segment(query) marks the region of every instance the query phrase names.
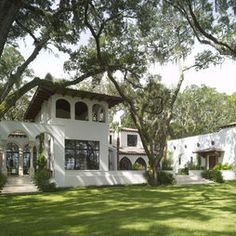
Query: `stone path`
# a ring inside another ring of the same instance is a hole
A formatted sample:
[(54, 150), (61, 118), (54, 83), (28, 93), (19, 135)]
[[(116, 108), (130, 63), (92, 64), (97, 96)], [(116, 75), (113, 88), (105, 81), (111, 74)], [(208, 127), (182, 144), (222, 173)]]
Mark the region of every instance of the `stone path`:
[(196, 184), (207, 184), (214, 183), (213, 181), (205, 179), (200, 177), (185, 175), (177, 175), (175, 176), (176, 182), (176, 184), (179, 185)]
[(6, 185), (4, 187), (2, 190), (1, 194), (9, 194), (26, 193), (32, 193), (40, 191), (38, 189), (33, 182), (30, 176), (8, 176)]

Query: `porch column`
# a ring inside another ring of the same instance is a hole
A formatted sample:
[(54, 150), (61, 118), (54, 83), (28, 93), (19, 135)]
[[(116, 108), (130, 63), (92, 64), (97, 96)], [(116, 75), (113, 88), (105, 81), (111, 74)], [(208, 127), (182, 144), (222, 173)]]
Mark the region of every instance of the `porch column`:
[(34, 146), (32, 145), (30, 145), (30, 167), (29, 174), (32, 178), (34, 174), (33, 157), (33, 150)]
[(19, 176), (23, 176), (24, 175), (23, 170), (23, 160), (24, 162), (23, 157), (23, 150), (20, 146), (19, 148)]
[(6, 152), (5, 147), (1, 147), (2, 159), (2, 173), (5, 175), (7, 175), (7, 163)]

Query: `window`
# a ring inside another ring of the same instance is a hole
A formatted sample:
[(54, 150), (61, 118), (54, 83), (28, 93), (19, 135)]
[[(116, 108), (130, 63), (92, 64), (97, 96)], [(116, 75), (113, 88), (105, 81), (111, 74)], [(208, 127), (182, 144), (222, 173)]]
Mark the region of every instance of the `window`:
[(109, 144), (112, 144), (112, 135), (110, 133), (109, 138)]
[(191, 155), (190, 159), (191, 165), (193, 162), (193, 157)]
[(94, 104), (92, 108), (92, 115), (93, 121), (100, 122), (105, 122), (105, 113), (104, 109), (101, 105), (97, 104)]
[(98, 170), (99, 168), (99, 142), (97, 141), (93, 141), (73, 140), (65, 140), (65, 169), (70, 170)]
[(17, 145), (13, 143), (8, 143), (6, 149), (7, 168), (7, 170), (9, 174), (17, 175), (19, 170), (19, 150)]
[(214, 146), (215, 144), (215, 142), (213, 141), (211, 141), (211, 145)]
[(137, 146), (137, 135), (127, 135), (127, 145), (130, 146)]
[(120, 170), (132, 170), (132, 164), (130, 160), (126, 157), (123, 157), (120, 161)]
[(178, 162), (180, 166), (181, 164), (181, 157), (179, 157)]
[(77, 102), (75, 105), (75, 119), (78, 120), (86, 120), (87, 122), (88, 118), (88, 108), (86, 104), (82, 102)]
[(70, 117), (70, 106), (69, 102), (63, 99), (60, 99), (56, 101), (56, 117), (59, 118), (69, 119)]

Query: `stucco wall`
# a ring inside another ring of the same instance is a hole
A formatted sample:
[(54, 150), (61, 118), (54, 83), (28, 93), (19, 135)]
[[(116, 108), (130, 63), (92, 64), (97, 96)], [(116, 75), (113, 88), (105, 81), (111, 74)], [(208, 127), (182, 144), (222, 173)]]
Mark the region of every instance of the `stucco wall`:
[[(197, 155), (193, 152), (200, 150), (211, 148), (215, 147), (223, 150), (224, 151), (218, 161), (221, 163), (227, 163), (231, 165), (236, 166), (236, 128), (225, 128), (218, 132), (209, 134), (190, 137), (181, 139), (173, 140), (168, 141), (168, 152), (169, 156), (173, 159), (173, 165), (175, 170), (182, 168), (186, 165), (188, 161), (191, 161), (191, 157), (193, 157), (193, 161), (196, 163), (197, 159)], [(202, 158), (202, 165), (205, 166), (205, 158)], [(178, 163), (181, 156), (181, 164)], [(212, 143), (213, 140), (214, 146)]]
[(121, 185), (136, 184), (142, 184), (146, 183), (146, 180), (143, 175), (143, 171), (78, 171), (80, 172), (72, 171), (68, 171), (66, 174), (65, 185), (68, 186), (90, 186), (97, 185), (95, 186), (108, 185), (116, 185), (123, 184)]

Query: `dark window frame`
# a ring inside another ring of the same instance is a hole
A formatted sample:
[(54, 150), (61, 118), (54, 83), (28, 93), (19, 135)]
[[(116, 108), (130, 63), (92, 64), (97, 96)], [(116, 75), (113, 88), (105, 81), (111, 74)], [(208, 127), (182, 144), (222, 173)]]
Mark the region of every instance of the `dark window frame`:
[[(138, 135), (134, 134), (127, 134), (127, 146), (130, 147), (137, 147), (138, 139)], [(133, 139), (135, 136), (135, 140), (131, 140), (130, 138), (132, 137)]]
[[(76, 102), (74, 106), (75, 110), (75, 120), (89, 121), (87, 120), (89, 120), (88, 115), (88, 106), (85, 102), (79, 101), (77, 102)], [(82, 109), (85, 108), (84, 110)]]
[(98, 141), (78, 140), (70, 139), (66, 139), (65, 142), (65, 169), (68, 170), (99, 170), (100, 154), (100, 142)]
[[(71, 105), (66, 99), (60, 98), (61, 99), (57, 99), (56, 102), (56, 118), (65, 119), (71, 119)], [(62, 109), (63, 106), (67, 106), (66, 108), (68, 109), (64, 109), (65, 107)], [(60, 110), (64, 110), (63, 113), (64, 113), (62, 116), (62, 111)], [(63, 102), (65, 104), (59, 104)]]

